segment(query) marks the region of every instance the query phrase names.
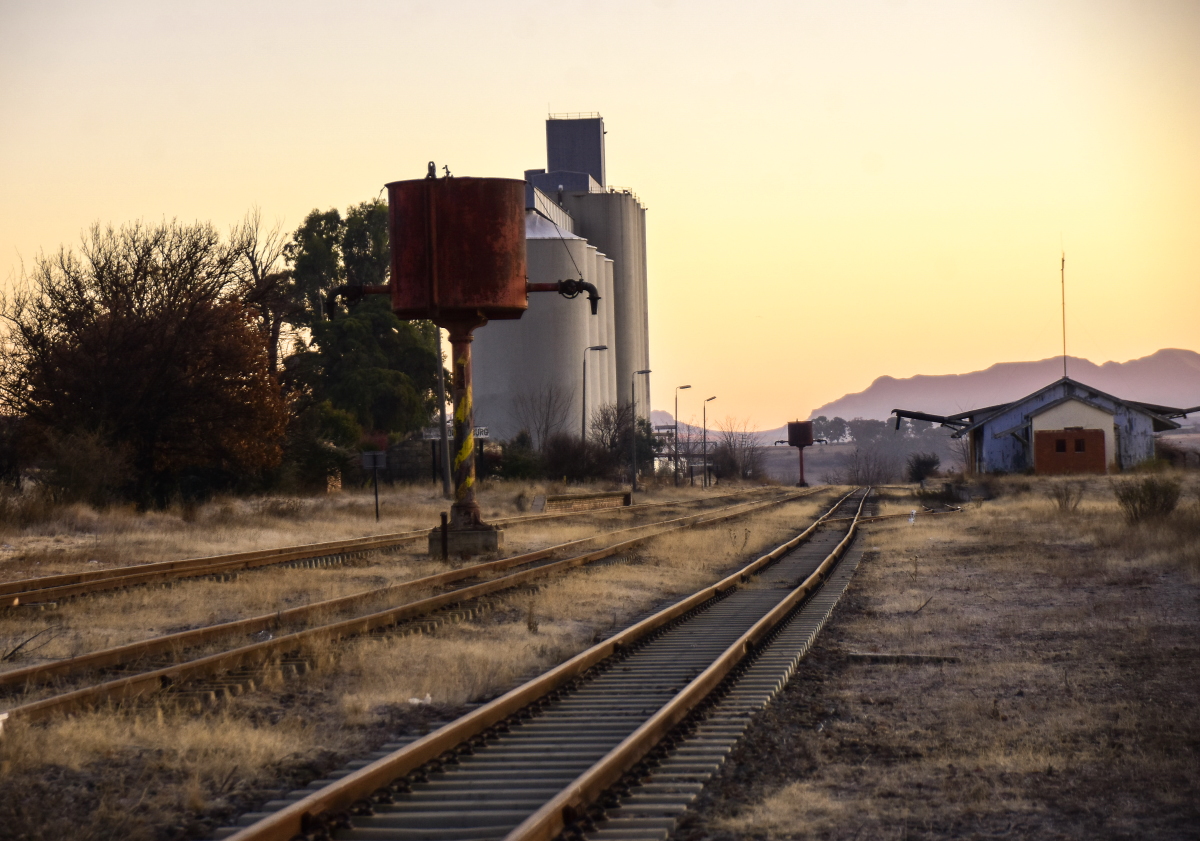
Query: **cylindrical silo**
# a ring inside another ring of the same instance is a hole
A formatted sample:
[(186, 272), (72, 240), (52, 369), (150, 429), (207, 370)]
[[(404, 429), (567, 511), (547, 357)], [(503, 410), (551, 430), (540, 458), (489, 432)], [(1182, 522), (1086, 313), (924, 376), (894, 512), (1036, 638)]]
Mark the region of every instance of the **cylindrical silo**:
[[(558, 432), (577, 433), (582, 417), (582, 353), (590, 343), (591, 322), (600, 319), (592, 316), (585, 297), (568, 299), (554, 293), (540, 292), (529, 295), (529, 307), (520, 320), (495, 322), (475, 334), (474, 350), (475, 406), (476, 424), (487, 426), (493, 440), (508, 440), (524, 429), (530, 433), (540, 448), (547, 436)], [(590, 254), (586, 240), (563, 231), (532, 211), (526, 217), (528, 280), (532, 283), (546, 283), (578, 277)]]
[[(641, 332), (642, 355), (641, 364), (643, 369), (650, 369), (648, 301), (648, 278), (647, 255), (646, 216), (646, 209), (639, 204), (638, 209), (639, 232), (638, 239), (640, 246), (640, 275), (642, 319)], [(644, 400), (639, 400), (639, 406), (645, 406), (645, 416), (650, 418), (651, 408), (651, 390), (648, 376), (644, 382), (645, 395)]]
[[(616, 394), (619, 404), (629, 402), (634, 381), (634, 372), (645, 369), (648, 361), (646, 330), (644, 232), (642, 209), (632, 193), (607, 192), (603, 193), (572, 193), (564, 196), (563, 204), (576, 222), (576, 232), (585, 237), (614, 261), (613, 286), (614, 332), (616, 355)], [(638, 396), (637, 409), (639, 416), (648, 416), (649, 409), (645, 378), (639, 375), (636, 387)]]
[(601, 314), (604, 318), (605, 341), (610, 347), (610, 352), (606, 354), (605, 367), (604, 404), (613, 404), (617, 402), (617, 372), (616, 362), (617, 358), (616, 343), (614, 293), (614, 261), (606, 256), (603, 262), (603, 290), (601, 294), (606, 296), (607, 306), (602, 301), (602, 310)]

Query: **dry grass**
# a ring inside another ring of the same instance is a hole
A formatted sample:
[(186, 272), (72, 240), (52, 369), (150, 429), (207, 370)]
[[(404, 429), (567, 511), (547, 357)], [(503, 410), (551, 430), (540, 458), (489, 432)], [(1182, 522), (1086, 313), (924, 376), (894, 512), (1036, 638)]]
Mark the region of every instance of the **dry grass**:
[[(70, 601), (50, 612), (0, 612), (0, 671), (68, 657), (178, 631), (263, 614), (398, 583), (446, 569), (445, 563), (428, 559), (420, 542), (343, 566), (317, 569), (270, 567), (244, 572), (236, 582), (219, 582), (207, 579), (183, 579), (169, 588), (149, 587)], [(645, 512), (599, 511), (573, 519), (508, 526), (504, 556), (510, 556), (676, 515), (658, 508)], [(695, 494), (678, 493), (670, 498), (695, 499)], [(510, 512), (492, 509), (492, 516)], [(14, 650), (38, 634), (23, 649)], [(147, 514), (152, 521), (160, 515)], [(501, 496), (508, 499), (508, 487)]]
[[(810, 521), (828, 494), (722, 525), (657, 538), (620, 563), (581, 569), (554, 580), (533, 595), (516, 595), (478, 620), (444, 628), (435, 635), (359, 639), (315, 653), (331, 664), (307, 679), (237, 698), (215, 714), (198, 718), (171, 711), (95, 713), (41, 727), (10, 727), (0, 742), (0, 802), (12, 803), (18, 792), (33, 792), (16, 816), (0, 811), (0, 824), (31, 839), (59, 837), (70, 820), (93, 827), (94, 837), (153, 838), (201, 838), (236, 811), (272, 796), (263, 786), (296, 786), (410, 726), (455, 713), (460, 703), (492, 697), (588, 646), (595, 634), (627, 622), (776, 545)], [(70, 779), (67, 794), (51, 783)], [(142, 788), (155, 792), (138, 801)], [(117, 787), (102, 780), (125, 780)]]
[[(30, 524), (20, 525), (0, 518), (0, 580), (189, 557), (195, 557), (430, 528), (439, 523), (439, 513), (450, 507), (433, 485), (401, 485), (380, 488), (380, 522), (375, 521), (373, 493), (365, 489), (312, 497), (221, 498), (199, 506), (176, 506), (163, 511), (136, 512), (131, 506), (98, 510), (84, 504), (49, 506)], [(541, 483), (485, 481), (480, 484), (479, 500), (486, 518), (495, 519), (529, 513), (522, 510), (537, 494), (567, 489)], [(688, 500), (731, 492), (732, 488), (703, 489), (663, 487), (639, 495), (639, 501)]]
[[(865, 560), (837, 616), (792, 684), (734, 755), (691, 838), (958, 838), (987, 837), (1059, 838), (1192, 837), (1200, 819), (1193, 793), (1200, 787), (1200, 718), (1195, 711), (1200, 700), (1200, 561), (1196, 511), (1181, 509), (1152, 526), (1127, 526), (1105, 481), (1092, 481), (1074, 513), (1062, 514), (1041, 480), (1026, 478), (1003, 488), (1000, 498), (958, 515), (868, 525), (864, 544), (879, 554)], [(955, 655), (961, 663), (939, 665), (871, 664), (844, 658), (852, 650)]]
[[(533, 594), (509, 598), (497, 612), (482, 621), (453, 626), (434, 636), (358, 640), (344, 647), (329, 690), (341, 696), (346, 713), (356, 720), (387, 714), (387, 705), (399, 699), (430, 697), (434, 703), (454, 705), (489, 697), (516, 683), (518, 678), (535, 674), (587, 647), (596, 634), (621, 627), (659, 602), (693, 592), (744, 560), (784, 541), (815, 516), (820, 503), (802, 502), (729, 524), (675, 534), (651, 541), (624, 563), (587, 568), (561, 577)], [(530, 632), (530, 617), (536, 622), (537, 632)], [(459, 664), (453, 669), (442, 668), (445, 663)]]

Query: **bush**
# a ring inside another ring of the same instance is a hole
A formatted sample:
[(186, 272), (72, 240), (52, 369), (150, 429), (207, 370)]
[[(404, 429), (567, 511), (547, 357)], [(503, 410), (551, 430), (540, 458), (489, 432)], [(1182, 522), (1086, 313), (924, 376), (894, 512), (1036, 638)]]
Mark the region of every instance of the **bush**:
[(1084, 487), (1082, 483), (1064, 482), (1052, 485), (1046, 492), (1048, 497), (1056, 506), (1060, 514), (1074, 513), (1080, 503), (1084, 493)]
[(922, 482), (926, 479), (935, 476), (940, 465), (940, 458), (937, 454), (929, 452), (914, 452), (909, 455), (906, 463), (908, 479), (913, 482)]
[(565, 479), (570, 482), (578, 482), (603, 478), (613, 472), (612, 454), (592, 441), (585, 441), (576, 436), (563, 433), (556, 433), (549, 436), (544, 446), (542, 456), (544, 473), (548, 478)]
[(499, 464), (495, 472), (500, 478), (526, 480), (540, 478), (542, 471), (541, 458), (533, 446), (532, 438), (527, 431), (523, 430), (511, 440), (501, 445), (502, 451)]
[(1182, 484), (1177, 480), (1159, 475), (1150, 475), (1143, 478), (1118, 481), (1113, 482), (1113, 490), (1119, 505), (1130, 523), (1167, 516), (1176, 508), (1182, 492)]

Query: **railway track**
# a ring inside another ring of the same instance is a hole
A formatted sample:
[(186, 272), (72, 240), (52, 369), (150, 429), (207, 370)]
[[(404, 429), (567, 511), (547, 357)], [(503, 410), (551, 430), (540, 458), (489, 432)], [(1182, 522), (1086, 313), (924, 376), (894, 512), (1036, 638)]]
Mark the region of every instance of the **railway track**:
[(602, 841), (662, 841), (740, 736), (753, 711), (765, 705), (784, 684), (826, 620), (849, 581), (854, 562), (839, 564), (867, 507), (868, 489), (862, 489), (838, 502), (823, 519), (846, 513), (855, 519), (818, 530), (819, 523), (725, 579), (653, 615), (446, 726), (410, 742), (385, 745), (382, 750), (249, 815), (216, 836), (237, 841), (293, 841), (297, 839), (394, 839), (398, 841), (549, 841), (556, 838)]
[[(282, 663), (303, 670), (304, 652), (325, 644), (410, 623), (409, 631), (421, 628), (410, 624), (437, 612), (517, 588), (526, 587), (553, 575), (626, 552), (649, 540), (680, 529), (711, 525), (812, 495), (814, 490), (762, 500), (755, 500), (653, 524), (634, 526), (602, 536), (622, 538), (590, 551), (551, 561), (551, 556), (594, 542), (599, 538), (585, 538), (523, 555), (479, 564), (365, 592), (274, 613), (168, 635), (60, 661), (0, 673), (0, 690), (28, 693), (40, 685), (100, 672), (101, 682), (26, 702), (0, 713), (0, 726), (6, 719), (36, 721), (109, 702), (123, 702), (168, 691), (178, 697), (213, 692), (206, 688), (196, 689), (197, 682), (217, 679), (227, 691), (237, 692), (262, 682), (262, 670)], [(339, 609), (355, 608), (388, 597), (394, 602), (385, 609), (296, 630), (296, 626)], [(178, 659), (180, 653), (225, 639), (239, 641), (236, 646), (209, 655), (167, 664), (152, 663), (153, 657)], [(268, 639), (245, 644), (246, 635), (265, 632)], [(519, 567), (529, 567), (513, 573), (507, 571)]]
[[(406, 532), (213, 556), (116, 567), (108, 569), (46, 576), (0, 583), (0, 607), (10, 608), (51, 604), (85, 595), (144, 585), (164, 583), (180, 579), (230, 574), (274, 565), (307, 563), (317, 565), (339, 562), (425, 540), (430, 528)], [(637, 515), (654, 508), (679, 507), (710, 503), (763, 492), (763, 487), (692, 501), (675, 501), (634, 505), (625, 507), (519, 516), (492, 521), (495, 525), (517, 526), (579, 516), (630, 513)]]

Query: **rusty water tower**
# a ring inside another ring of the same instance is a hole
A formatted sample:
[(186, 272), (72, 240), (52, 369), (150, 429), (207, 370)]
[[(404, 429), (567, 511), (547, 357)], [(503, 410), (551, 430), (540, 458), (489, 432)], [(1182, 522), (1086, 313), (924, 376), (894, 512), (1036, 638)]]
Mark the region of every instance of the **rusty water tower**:
[(787, 423), (788, 437), (787, 445), (798, 448), (799, 458), (799, 487), (807, 487), (804, 471), (804, 448), (814, 445), (813, 426), (812, 421), (795, 421)]
[(475, 490), (475, 450), (471, 352), (472, 332), (492, 320), (519, 319), (528, 307), (528, 292), (554, 292), (571, 298), (587, 292), (593, 316), (600, 298), (594, 285), (571, 277), (552, 283), (527, 283), (525, 224), (525, 181), (511, 179), (438, 176), (431, 161), (426, 178), (388, 183), (391, 268), (389, 284), (381, 286), (340, 287), (330, 292), (330, 315), (337, 295), (353, 301), (365, 294), (390, 294), (394, 313), (404, 320), (427, 319), (448, 331), (451, 347), (453, 422), (452, 462), (454, 498), (447, 530), (430, 532), (431, 552), (444, 545), (451, 555), (472, 554), (496, 550), (501, 545), (502, 531), (482, 521)]

